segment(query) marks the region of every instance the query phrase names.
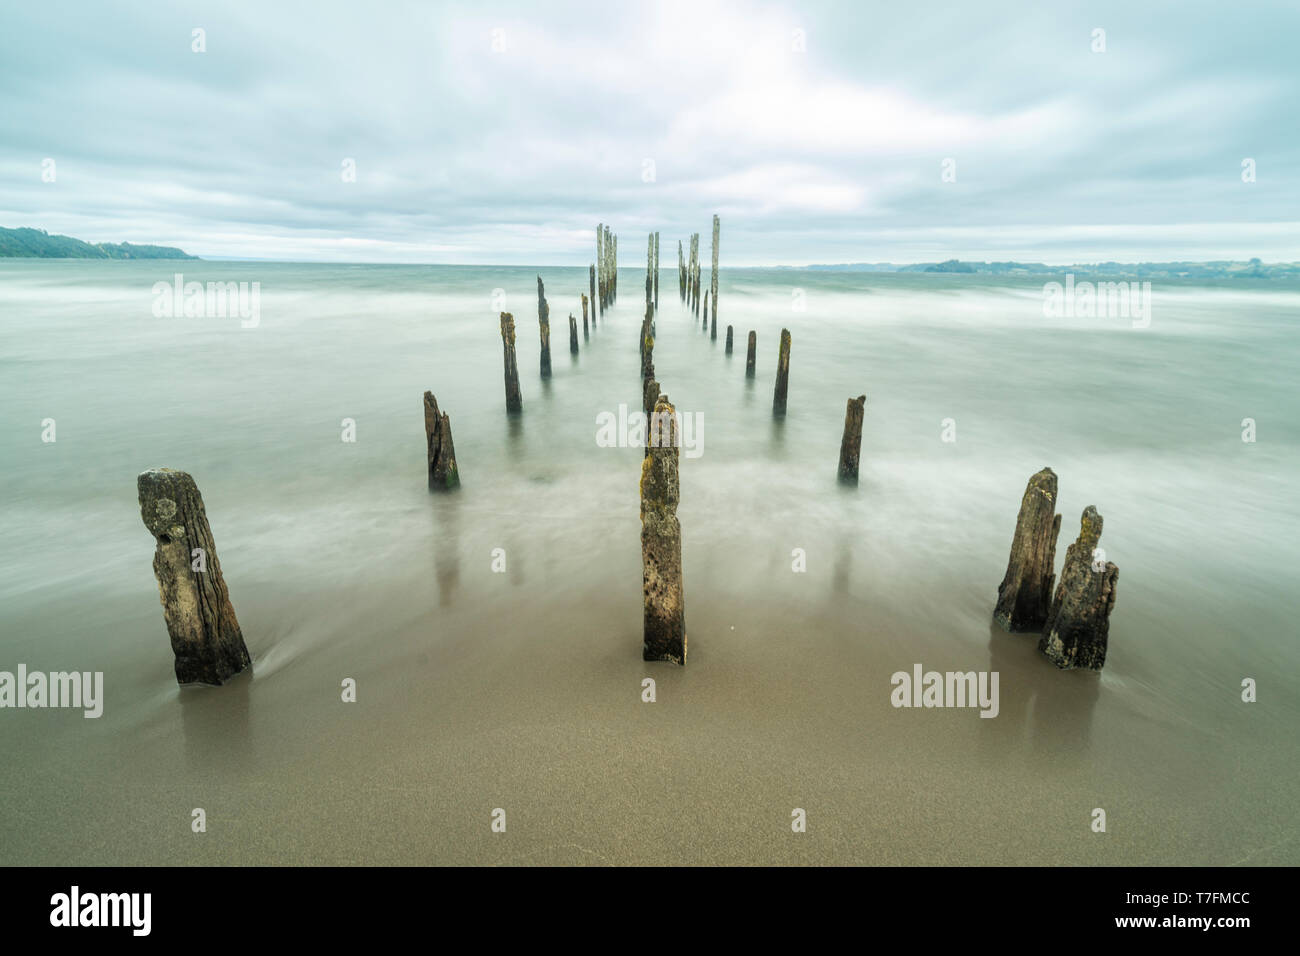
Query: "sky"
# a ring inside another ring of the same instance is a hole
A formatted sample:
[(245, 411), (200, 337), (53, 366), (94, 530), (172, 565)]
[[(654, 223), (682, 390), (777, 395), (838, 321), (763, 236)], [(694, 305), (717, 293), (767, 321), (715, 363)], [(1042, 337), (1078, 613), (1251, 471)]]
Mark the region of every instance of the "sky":
[(722, 261), (733, 266), (958, 259), (1073, 262), (1235, 259), (1300, 261), (1300, 2), (1094, 2), (592, 3), (243, 2), (0, 2), (0, 225), (36, 227), (89, 240), (174, 245), (201, 256), (316, 261), (584, 265), (593, 260), (597, 222), (619, 233), (621, 265), (642, 263), (647, 231), (661, 232), (661, 260), (675, 267), (674, 241), (722, 222)]

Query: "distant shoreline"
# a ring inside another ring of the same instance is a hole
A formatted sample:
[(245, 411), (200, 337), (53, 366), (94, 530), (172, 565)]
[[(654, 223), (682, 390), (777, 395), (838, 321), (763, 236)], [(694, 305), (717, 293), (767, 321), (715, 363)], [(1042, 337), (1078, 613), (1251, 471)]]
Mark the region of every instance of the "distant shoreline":
[(0, 226), (0, 258), (102, 260), (136, 260), (140, 259), (159, 260), (197, 260), (198, 256), (192, 256), (177, 248), (152, 245), (134, 245), (130, 243), (92, 243), (62, 235), (51, 235), (43, 230), (25, 227), (12, 229)]
[[(1300, 278), (1300, 262), (1265, 263), (1256, 257), (1246, 261), (1226, 260), (1123, 263), (1114, 261), (1052, 265), (1039, 262), (954, 260), (914, 263), (866, 262), (795, 265), (731, 266), (730, 270), (759, 269), (838, 273), (914, 274), (1018, 277), (1059, 276), (1067, 273), (1118, 278), (1267, 279)], [(204, 259), (174, 247), (125, 243), (93, 243), (32, 228), (0, 228), (0, 259), (117, 260), (161, 260), (338, 266), (442, 266), (458, 268), (586, 268), (586, 264), (355, 262), (220, 256)]]

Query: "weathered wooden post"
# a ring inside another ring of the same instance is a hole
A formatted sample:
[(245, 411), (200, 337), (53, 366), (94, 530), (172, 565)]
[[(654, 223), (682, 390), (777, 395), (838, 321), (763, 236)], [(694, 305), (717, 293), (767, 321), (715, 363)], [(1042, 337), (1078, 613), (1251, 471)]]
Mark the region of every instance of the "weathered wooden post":
[(653, 307), (653, 283), (654, 261), (654, 233), (648, 233), (647, 256), (647, 266), (645, 280), (645, 304), (648, 310)]
[(748, 339), (746, 365), (746, 378), (753, 378), (756, 373), (756, 334), (755, 330), (750, 330), (748, 334)]
[(595, 265), (593, 263), (589, 268), (590, 302), (592, 326), (595, 324), (597, 303), (596, 296), (596, 288)]
[(653, 304), (647, 303), (646, 310), (640, 330), (640, 341), (641, 373), (644, 382), (648, 375), (653, 375), (653, 366), (652, 357), (654, 340)]
[(855, 399), (850, 397), (847, 401), (846, 414), (838, 468), (838, 477), (841, 482), (857, 485), (859, 476), (859, 464), (864, 416), (865, 394)]
[(143, 523), (157, 540), (153, 566), (174, 657), (174, 669), (178, 684), (200, 683), (219, 685), (252, 664), (229, 597), (201, 496), (189, 473), (166, 468), (155, 468), (141, 473), (136, 481)]
[(647, 661), (668, 661), (685, 665), (687, 642), (684, 618), (684, 596), (682, 574), (680, 525), (676, 513), (679, 500), (679, 462), (676, 411), (666, 395), (660, 395), (649, 424), (650, 445), (643, 460), (640, 484), (642, 533), (644, 626), (643, 631), (643, 659)]
[(617, 243), (617, 236), (609, 233), (610, 241), (612, 242), (611, 267), (611, 281), (612, 293), (611, 302), (616, 302), (618, 291), (618, 266)]
[(1030, 478), (1022, 498), (1006, 572), (998, 590), (998, 597), (993, 616), (994, 623), (1008, 631), (1041, 631), (1047, 618), (1052, 598), (1055, 550), (1062, 516), (1055, 513), (1058, 491), (1058, 478), (1050, 468), (1044, 468)]
[(706, 294), (711, 306), (711, 313), (706, 311), (706, 320), (710, 325), (710, 335), (711, 341), (716, 341), (717, 335), (717, 311), (716, 292), (711, 292)]
[(571, 354), (577, 355), (579, 351), (577, 332), (576, 320), (572, 313), (569, 314), (569, 341)]
[(682, 241), (679, 239), (678, 247), (679, 259), (679, 295), (682, 302), (685, 303), (686, 295), (686, 275)]
[(583, 332), (584, 341), (589, 340), (588, 319), (588, 298), (586, 294), (581, 295), (582, 310)]
[(1037, 649), (1060, 668), (1101, 670), (1105, 662), (1108, 644), (1109, 616), (1115, 604), (1118, 569), (1097, 546), (1104, 521), (1094, 506), (1090, 505), (1082, 513), (1080, 534), (1077, 540), (1068, 546), (1060, 580)]
[(423, 398), (427, 449), (428, 481), (430, 490), (450, 490), (460, 484), (448, 414), (440, 413), (436, 398), (430, 391), (426, 391)]
[(659, 232), (654, 232), (654, 306), (656, 314), (658, 309), (658, 293), (659, 281), (660, 259), (660, 239)]
[[(719, 255), (720, 221), (719, 216), (715, 214), (712, 220), (712, 248), (710, 294), (713, 320), (715, 327), (717, 318), (719, 280), (718, 276), (719, 266)], [(712, 337), (716, 338), (716, 331)]]
[(538, 309), (540, 344), (540, 375), (544, 378), (550, 378), (552, 369), (549, 342), (549, 305), (545, 297), (543, 283), (539, 275), (537, 279), (538, 293)]
[(725, 351), (725, 355), (731, 355), (733, 351), (733, 325), (728, 325), (726, 330)]
[(607, 273), (605, 260), (604, 237), (604, 224), (597, 224), (597, 255), (596, 264), (599, 293), (599, 311), (602, 318), (606, 305), (606, 289)]
[(512, 314), (503, 312), (500, 316), (500, 324), (503, 343), (506, 407), (509, 414), (521, 413), (522, 403), (517, 368), (515, 345), (515, 327)]
[(780, 340), (780, 347), (773, 408), (774, 415), (782, 417), (786, 414), (791, 336), (788, 329), (782, 329)]

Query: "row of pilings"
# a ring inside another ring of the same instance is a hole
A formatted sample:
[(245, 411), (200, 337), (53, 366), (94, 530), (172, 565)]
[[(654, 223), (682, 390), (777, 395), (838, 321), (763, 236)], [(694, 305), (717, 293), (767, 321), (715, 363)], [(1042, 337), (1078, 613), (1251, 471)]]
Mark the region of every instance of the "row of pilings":
[[(1062, 516), (1055, 513), (1058, 476), (1046, 467), (1030, 478), (1021, 502), (1008, 563), (993, 613), (993, 623), (1009, 631), (1037, 633), (1037, 650), (1058, 667), (1100, 670), (1106, 660), (1109, 618), (1115, 602), (1118, 569), (1098, 546), (1103, 522), (1094, 505), (1084, 509), (1079, 537), (1068, 547), (1059, 583), (1053, 569)], [(160, 467), (142, 473), (136, 482), (142, 519), (156, 541), (154, 565), (178, 683), (220, 684), (252, 664), (220, 568), (201, 496), (190, 474)], [(643, 660), (685, 663), (687, 656), (679, 506), (679, 422), (674, 406), (662, 392), (654, 367), (660, 235), (648, 234), (644, 310), (639, 335), (642, 406), (648, 422), (639, 486), (643, 567)], [(459, 486), (460, 479), (449, 418), (430, 391), (423, 395), (428, 488), (445, 492)], [(617, 239), (603, 223), (597, 228), (597, 261), (589, 267), (589, 294), (581, 294), (584, 339), (592, 322), (614, 303), (617, 284)], [(837, 476), (845, 484), (858, 484), (866, 395), (847, 400)], [(698, 319), (701, 299), (698, 233), (691, 236), (689, 261), (679, 240), (679, 292), (684, 306)], [(507, 414), (522, 412), (512, 314), (500, 313)], [(783, 418), (787, 407), (791, 344), (790, 330), (781, 329), (772, 415)], [(710, 287), (704, 295), (705, 325), (716, 339), (720, 222), (713, 216)], [(540, 275), (537, 282), (541, 377), (551, 376), (549, 305)], [(756, 362), (756, 330), (749, 330), (745, 377), (754, 378)], [(570, 351), (578, 353), (576, 317), (569, 313)], [(732, 354), (734, 327), (726, 326), (726, 355)]]

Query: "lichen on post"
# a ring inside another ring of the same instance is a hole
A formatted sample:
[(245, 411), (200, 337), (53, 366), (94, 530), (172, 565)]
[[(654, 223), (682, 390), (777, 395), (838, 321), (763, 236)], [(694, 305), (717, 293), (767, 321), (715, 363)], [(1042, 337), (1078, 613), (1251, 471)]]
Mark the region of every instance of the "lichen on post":
[(1109, 616), (1115, 605), (1118, 569), (1114, 563), (1106, 561), (1098, 546), (1104, 520), (1090, 504), (1082, 513), (1080, 534), (1077, 540), (1068, 546), (1059, 583), (1037, 649), (1059, 668), (1101, 670), (1105, 662), (1108, 645)]
[(775, 416), (785, 416), (787, 404), (788, 383), (791, 336), (788, 329), (782, 329), (780, 340), (780, 345), (777, 374), (774, 395), (773, 411)]
[(866, 395), (847, 399), (846, 414), (838, 467), (838, 479), (847, 484), (858, 484), (859, 466)]
[(647, 661), (666, 661), (685, 665), (687, 652), (687, 640), (684, 619), (684, 595), (682, 573), (680, 524), (676, 514), (679, 498), (678, 426), (675, 409), (665, 394), (658, 398), (649, 426), (650, 445), (643, 460), (640, 482), (643, 566), (643, 659)]
[(423, 399), (427, 449), (428, 481), (430, 490), (449, 490), (459, 485), (458, 470), (448, 415), (440, 412), (436, 398), (430, 391), (425, 391)]
[(1022, 498), (1006, 572), (998, 590), (998, 597), (993, 616), (994, 623), (1011, 632), (1041, 631), (1047, 618), (1052, 598), (1055, 550), (1061, 522), (1060, 514), (1055, 514), (1058, 491), (1058, 478), (1050, 468), (1044, 468), (1030, 478)]
[(198, 683), (220, 685), (252, 663), (225, 584), (202, 498), (193, 479), (188, 473), (167, 468), (155, 468), (141, 473), (136, 481), (143, 523), (157, 541), (153, 565), (174, 657), (174, 669), (178, 684)]
[(514, 414), (521, 412), (522, 405), (517, 366), (515, 344), (515, 327), (512, 313), (501, 312), (500, 317), (500, 325), (503, 344), (505, 391), (507, 413)]

